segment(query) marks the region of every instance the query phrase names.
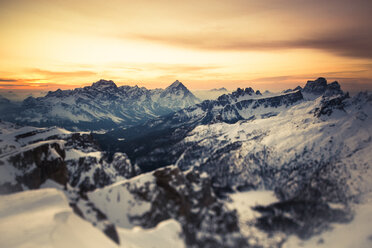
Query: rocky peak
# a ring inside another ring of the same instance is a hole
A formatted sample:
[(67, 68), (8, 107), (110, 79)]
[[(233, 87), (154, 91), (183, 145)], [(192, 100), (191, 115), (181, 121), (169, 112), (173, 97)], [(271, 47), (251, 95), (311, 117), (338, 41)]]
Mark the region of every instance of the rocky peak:
[(238, 89), (230, 94), (225, 94), (219, 97), (218, 100), (228, 100), (226, 99), (231, 98), (235, 100), (236, 100), (240, 97), (248, 95), (248, 96), (257, 95), (261, 95), (261, 93), (258, 89), (256, 92), (250, 87), (244, 89), (240, 88), (236, 88)]
[(165, 97), (169, 95), (177, 95), (190, 96), (194, 99), (196, 99), (196, 97), (188, 90), (186, 86), (185, 86), (179, 81), (177, 80), (169, 86), (162, 92), (161, 97)]
[(169, 86), (167, 87), (169, 88), (171, 88), (180, 87), (178, 86), (183, 87), (181, 86), (185, 87), (179, 80), (177, 80), (174, 82)]
[(324, 78), (320, 77), (314, 81), (309, 80), (306, 84), (303, 90), (303, 91), (307, 93), (320, 94), (324, 93), (327, 87), (327, 80)]
[(49, 91), (46, 96), (47, 97), (55, 97), (59, 98), (67, 95), (72, 91), (70, 90), (64, 90), (58, 89), (55, 91)]
[(325, 96), (329, 96), (341, 94), (342, 96), (343, 92), (341, 89), (341, 88), (340, 84), (336, 81), (335, 81), (331, 83), (327, 85), (327, 86), (326, 90), (324, 94)]
[(177, 80), (174, 82), (169, 86), (165, 89), (165, 92), (169, 91), (170, 92), (180, 91), (189, 92), (189, 90), (179, 81)]
[(116, 84), (111, 80), (104, 80), (102, 79), (98, 81), (94, 83), (93, 83), (91, 87), (97, 89), (113, 88), (117, 88)]
[(321, 77), (313, 81), (308, 81), (304, 88), (303, 88), (302, 92), (311, 94), (316, 95), (332, 96), (335, 95), (343, 95), (344, 93), (341, 89), (340, 85), (337, 81), (331, 82), (333, 83), (328, 84), (326, 79), (322, 77)]
[(299, 91), (300, 90), (301, 92), (302, 88), (301, 86), (297, 86), (297, 87), (293, 89), (288, 89), (281, 92), (284, 93), (288, 93), (296, 91)]
[(252, 95), (250, 94), (254, 94), (254, 90), (250, 87), (248, 88), (247, 88), (243, 91), (246, 93)]

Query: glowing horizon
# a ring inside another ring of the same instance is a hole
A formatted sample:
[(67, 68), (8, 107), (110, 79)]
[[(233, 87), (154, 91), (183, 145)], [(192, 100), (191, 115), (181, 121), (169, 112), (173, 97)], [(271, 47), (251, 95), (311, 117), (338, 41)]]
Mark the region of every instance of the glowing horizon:
[(193, 90), (225, 87), (231, 89), (250, 86), (260, 90), (265, 89), (280, 90), (304, 84), (308, 80), (323, 76), (330, 81), (338, 80), (345, 89), (372, 89), (372, 25), (370, 18), (372, 3), (366, 0), (350, 1), (274, 1), (233, 0), (228, 2), (211, 0), (179, 2), (171, 1), (104, 1), (56, 1), (39, 0), (33, 1), (19, 0), (11, 1), (5, 0), (0, 3), (1, 29), (4, 37), (0, 42), (0, 93), (6, 91), (43, 91), (81, 87), (102, 79), (112, 80), (118, 85), (137, 85), (149, 88), (164, 88), (177, 79)]

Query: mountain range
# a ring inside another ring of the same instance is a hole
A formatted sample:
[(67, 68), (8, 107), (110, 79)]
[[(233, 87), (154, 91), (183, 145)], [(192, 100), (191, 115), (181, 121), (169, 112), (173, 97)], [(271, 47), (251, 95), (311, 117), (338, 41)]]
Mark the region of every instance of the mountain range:
[(200, 101), (180, 82), (176, 81), (165, 89), (158, 89), (150, 90), (143, 87), (133, 86), (122, 86), (118, 87), (113, 81), (101, 80), (89, 86), (72, 90), (61, 90), (51, 91), (43, 97), (28, 97), (22, 102), (21, 106), (15, 107), (13, 111), (9, 111), (9, 107), (2, 111), (3, 119), (25, 125), (42, 126), (58, 126), (66, 128), (70, 130), (91, 130), (110, 129), (114, 127), (127, 127), (137, 125), (153, 118), (161, 116), (186, 107), (194, 105)]
[[(43, 127), (24, 126), (4, 121), (0, 123), (0, 201), (15, 207), (11, 209), (0, 205), (0, 230), (8, 239), (0, 242), (4, 247), (21, 246), (34, 239), (29, 230), (38, 230), (45, 245), (68, 246), (72, 236), (75, 244), (132, 247), (311, 247), (319, 245), (330, 247), (350, 246), (367, 247), (371, 244), (369, 224), (372, 214), (372, 156), (372, 93), (363, 91), (352, 97), (343, 91), (337, 81), (329, 83), (325, 78), (319, 78), (304, 85), (278, 93), (260, 92), (249, 87), (223, 94), (214, 100), (198, 101), (183, 84), (177, 81), (164, 90), (147, 90), (143, 88), (124, 86), (118, 87), (111, 81), (100, 81), (90, 86), (70, 91), (55, 91), (42, 98), (28, 98), (23, 103), (24, 112), (19, 115), (27, 123), (29, 116), (37, 116), (43, 125), (50, 125), (42, 118), (51, 117), (56, 108), (47, 104), (55, 103), (66, 113), (77, 113), (77, 119), (70, 119), (67, 128), (82, 128), (81, 123), (98, 123), (109, 120), (116, 124), (107, 132), (73, 132), (55, 126)], [(138, 121), (125, 122), (124, 113), (130, 109)], [(33, 221), (22, 224), (19, 230), (12, 224), (20, 222), (19, 215)], [(168, 111), (155, 113), (154, 101)], [(78, 118), (98, 111), (102, 114), (83, 120)], [(49, 217), (38, 222), (35, 218), (47, 211)], [(89, 239), (80, 232), (93, 234)], [(119, 102), (127, 102), (127, 106), (119, 107)], [(113, 105), (122, 110), (115, 113)]]

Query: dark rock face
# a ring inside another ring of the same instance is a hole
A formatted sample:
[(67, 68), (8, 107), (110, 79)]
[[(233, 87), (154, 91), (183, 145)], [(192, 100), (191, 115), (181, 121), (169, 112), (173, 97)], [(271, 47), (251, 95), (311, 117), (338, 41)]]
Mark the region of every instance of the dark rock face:
[(350, 97), (348, 93), (345, 94), (339, 95), (336, 97), (331, 98), (323, 97), (323, 98), (319, 107), (317, 107), (314, 111), (314, 116), (319, 117), (324, 116), (322, 115), (330, 116), (334, 111), (335, 110), (339, 110), (344, 111), (345, 104), (344, 100)]
[(335, 81), (327, 85), (326, 91), (324, 93), (325, 97), (326, 96), (339, 95), (337, 94), (343, 95), (343, 90), (342, 92), (341, 87), (337, 81)]
[(310, 94), (320, 95), (324, 94), (326, 96), (330, 96), (334, 95), (343, 94), (343, 92), (338, 82), (336, 81), (329, 84), (327, 84), (327, 80), (324, 78), (320, 77), (314, 81), (308, 81), (302, 91), (306, 93), (312, 93)]
[(303, 90), (305, 92), (317, 94), (321, 94), (324, 93), (327, 87), (327, 80), (324, 78), (321, 77), (313, 81), (308, 80)]
[(169, 95), (176, 95), (184, 97), (182, 98), (190, 97), (196, 100), (196, 96), (195, 98), (193, 95), (180, 81), (176, 80), (176, 81), (166, 88), (160, 95), (161, 98), (167, 97)]
[(54, 180), (56, 182), (62, 185), (66, 185), (68, 180), (66, 164), (64, 162), (65, 152), (63, 148), (60, 143), (56, 142), (56, 143), (43, 144), (32, 149), (22, 152), (16, 154), (8, 158), (8, 162), (12, 164), (16, 169), (23, 172), (22, 174), (16, 177), (17, 182), (26, 186), (31, 189), (36, 189), (48, 179)]
[(126, 178), (131, 178), (140, 174), (142, 172), (141, 171), (137, 165), (131, 163), (129, 159), (126, 155), (127, 154), (119, 153), (115, 153), (113, 157), (113, 161), (111, 163), (112, 167), (116, 170), (118, 174)]
[(256, 92), (250, 87), (244, 89), (240, 88), (237, 88), (237, 90), (229, 94), (224, 94), (219, 97), (218, 97), (217, 101), (218, 101), (222, 104), (226, 103), (226, 104), (230, 103), (235, 102), (241, 97), (256, 96), (260, 96), (262, 95), (260, 91), (258, 89)]
[[(69, 182), (73, 187), (77, 187), (82, 192), (86, 192), (109, 185), (116, 182), (119, 178), (124, 179), (133, 177), (141, 173), (140, 169), (136, 165), (132, 165), (128, 158), (125, 154), (120, 153), (116, 153), (111, 163), (108, 162), (104, 159), (97, 160), (97, 158), (88, 156), (80, 158), (76, 160), (70, 160), (66, 161), (69, 172)], [(93, 170), (93, 175), (90, 174)]]
[(293, 89), (293, 91), (302, 90), (302, 87), (301, 86), (297, 86), (297, 87)]
[[(140, 169), (136, 165), (132, 165), (126, 154), (120, 153), (115, 153), (110, 163), (106, 157), (84, 156), (74, 159), (68, 159), (66, 162), (69, 173), (69, 182), (71, 186), (79, 188), (81, 192), (86, 192), (114, 183), (119, 178), (124, 179), (133, 177), (141, 173)], [(89, 153), (91, 152), (101, 151), (96, 142), (90, 134), (73, 133), (67, 140), (66, 145), (66, 149), (73, 149)]]

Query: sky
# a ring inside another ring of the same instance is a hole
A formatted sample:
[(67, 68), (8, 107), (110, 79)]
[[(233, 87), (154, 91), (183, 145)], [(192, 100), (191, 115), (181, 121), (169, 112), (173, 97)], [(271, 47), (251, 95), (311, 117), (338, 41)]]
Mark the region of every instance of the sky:
[(320, 76), (326, 77), (329, 81), (338, 80), (345, 90), (372, 89), (372, 0), (366, 0), (280, 0), (190, 0), (186, 1), (150, 0), (127, 1), (123, 0), (90, 1), (64, 0), (0, 0), (0, 93), (37, 92), (86, 86), (100, 79), (112, 80), (119, 85), (137, 85), (149, 88), (164, 88), (177, 79), (181, 81), (190, 89), (207, 89), (223, 87), (230, 89), (249, 86), (255, 89), (281, 90), (305, 84), (307, 80), (314, 79)]

